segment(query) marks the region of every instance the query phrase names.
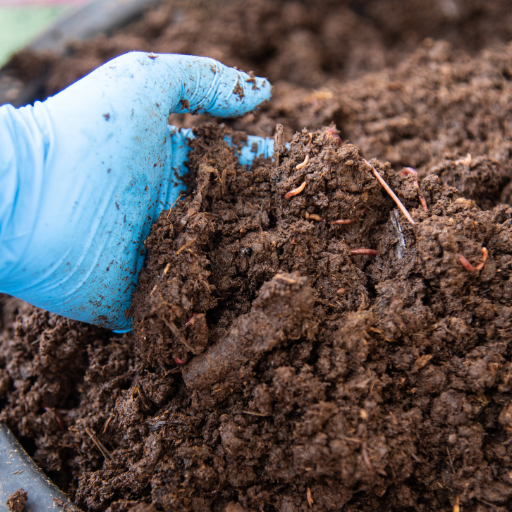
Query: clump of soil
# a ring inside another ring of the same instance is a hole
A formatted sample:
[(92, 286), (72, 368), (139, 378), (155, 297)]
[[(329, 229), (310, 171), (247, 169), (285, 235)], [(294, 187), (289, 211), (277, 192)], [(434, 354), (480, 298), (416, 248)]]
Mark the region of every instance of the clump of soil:
[(27, 501), (27, 493), (23, 489), (19, 489), (11, 494), (8, 498), (6, 504), (9, 512), (23, 512)]
[[(354, 145), (341, 145), (333, 130), (296, 134), (288, 151), (277, 136), (276, 164), (260, 164), (248, 172), (239, 168), (219, 129), (203, 128), (191, 166), (197, 170), (197, 193), (159, 217), (146, 244), (150, 260), (141, 274), (133, 306), (135, 346), (143, 360), (161, 371), (180, 370), (188, 396), (186, 408), (192, 416), (209, 413), (198, 436), (208, 440), (188, 463), (186, 485), (172, 473), (152, 481), (152, 487), (174, 487), (171, 502), (156, 491), (160, 508), (177, 506), (175, 492), (197, 499), (198, 489), (239, 502), (245, 509), (258, 510), (271, 502), (277, 510), (306, 509), (311, 499), (317, 510), (359, 510), (395, 510), (402, 507), (441, 509), (450, 502), (507, 504), (512, 492), (512, 486), (499, 477), (507, 475), (508, 451), (495, 453), (508, 440), (509, 346), (512, 284), (508, 276), (512, 263), (511, 208), (502, 205), (486, 212), (432, 175), (419, 183), (430, 210), (421, 210), (411, 176), (403, 177), (378, 161), (373, 164), (400, 195), (418, 223), (413, 229), (377, 182)], [(460, 252), (479, 263), (484, 245), (492, 253), (481, 272), (468, 272), (458, 261)], [(378, 256), (351, 255), (350, 249), (378, 249)], [(304, 191), (288, 201), (284, 194), (306, 181)], [(349, 225), (331, 225), (337, 219), (354, 219)], [(173, 467), (180, 467), (181, 459), (176, 450)]]

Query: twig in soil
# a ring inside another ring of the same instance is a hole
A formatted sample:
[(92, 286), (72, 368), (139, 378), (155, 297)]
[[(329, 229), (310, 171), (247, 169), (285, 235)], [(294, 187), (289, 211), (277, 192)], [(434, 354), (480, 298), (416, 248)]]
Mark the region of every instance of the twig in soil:
[(184, 339), (176, 326), (172, 321), (168, 320), (163, 316), (162, 318), (167, 326), (171, 331), (174, 336), (193, 353), (195, 354), (196, 352)]
[[(386, 342), (396, 342), (396, 340), (388, 338), (385, 336), (383, 331), (382, 330), (371, 327), (369, 329), (370, 331), (378, 334), (381, 335)], [(372, 383), (372, 388), (373, 386), (373, 381)], [(371, 390), (370, 393), (371, 395)]]
[(361, 293), (361, 303), (358, 309), (358, 313), (359, 312), (363, 311), (366, 306), (366, 301), (365, 296), (363, 292), (359, 292)]
[(410, 454), (413, 459), (417, 462), (421, 464), (424, 462), (416, 455), (412, 453)]
[(488, 251), (485, 247), (483, 248), (482, 249), (482, 261), (478, 265), (474, 267), (462, 254), (458, 254), (458, 260), (460, 264), (469, 272), (474, 272), (482, 270), (484, 266), (488, 256)]
[(113, 413), (107, 420), (104, 426), (102, 433), (105, 434), (110, 423), (114, 416)]
[(268, 417), (269, 415), (252, 411), (244, 411), (246, 410), (242, 411), (245, 414), (261, 417)]
[(453, 512), (460, 512), (460, 510), (459, 501), (460, 501), (458, 496), (457, 495), (455, 502), (455, 503), (453, 507)]
[(299, 194), (303, 191), (306, 186), (306, 182), (304, 181), (300, 186), (296, 188), (291, 190), (284, 195), (286, 196), (284, 196), (286, 200), (290, 200), (293, 197)]
[(172, 205), (170, 206), (169, 211), (167, 215), (167, 220), (169, 220), (169, 217), (171, 213), (173, 208), (177, 203), (180, 199), (181, 199), (186, 195), (184, 193), (180, 193)]
[(361, 248), (359, 249), (351, 249), (350, 252), (351, 255), (362, 255), (377, 256), (379, 255), (379, 251), (371, 249)]
[(446, 447), (447, 452), (450, 464), (453, 474), (455, 474), (455, 472), (453, 462), (451, 455), (451, 454), (448, 447)]
[(402, 177), (406, 175), (414, 175), (416, 179), (414, 179), (413, 184), (413, 186), (417, 189), (417, 193), (420, 203), (424, 210), (424, 211), (428, 211), (428, 207), (425, 199), (420, 190), (417, 178), (417, 171), (411, 167), (406, 167), (401, 173)]
[(114, 459), (110, 453), (106, 448), (97, 438), (87, 426), (85, 430), (90, 437), (94, 443), (103, 455), (104, 457), (110, 459), (108, 460), (114, 461)]
[(342, 439), (359, 444), (362, 444), (362, 441), (359, 439), (345, 436), (341, 436)]
[(366, 444), (367, 443), (363, 442), (361, 448), (361, 453), (363, 460), (371, 472), (372, 470), (373, 472), (373, 467), (371, 463), (370, 459), (368, 455)]
[(479, 501), (494, 509), (495, 509), (499, 508), (495, 505), (491, 503), (480, 498), (475, 498)]
[(187, 242), (176, 252), (175, 256), (177, 256), (185, 249), (193, 244), (196, 240), (196, 238), (193, 238)]
[(370, 167), (371, 171), (379, 182), (388, 193), (395, 202), (404, 215), (413, 226), (415, 222), (403, 204), (386, 182), (374, 167), (365, 159), (362, 160)]
[(310, 507), (314, 504), (314, 501), (312, 495), (311, 490), (308, 486), (307, 488), (307, 500)]
[(303, 168), (308, 165), (310, 157), (309, 158), (309, 153), (305, 158), (303, 162), (302, 163), (297, 165), (296, 168), (298, 170), (299, 170)]
[(371, 472), (375, 471), (382, 476), (387, 477), (387, 474), (383, 469), (379, 468), (374, 468), (371, 462), (370, 458), (368, 454), (366, 442), (363, 442), (361, 448), (361, 452), (363, 459), (363, 460)]

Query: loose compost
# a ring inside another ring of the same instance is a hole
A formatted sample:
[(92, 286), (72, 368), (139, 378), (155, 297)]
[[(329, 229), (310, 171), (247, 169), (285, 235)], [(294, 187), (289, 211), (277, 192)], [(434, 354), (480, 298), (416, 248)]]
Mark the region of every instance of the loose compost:
[[(76, 45), (66, 60), (20, 53), (10, 64), (23, 80), (37, 69), (46, 77), (42, 95), (54, 93), (107, 59), (128, 49), (205, 54), (269, 77), (275, 86), (273, 101), (244, 119), (214, 122), (189, 115), (171, 115), (170, 123), (194, 127), (196, 135), (188, 165), (187, 195), (159, 217), (146, 243), (148, 257), (132, 305), (133, 333), (121, 335), (53, 315), (9, 297), (1, 298), (0, 371), (0, 416), (54, 481), (85, 511), (335, 511), (507, 511), (512, 507), (512, 139), (512, 45), (506, 2), (434, 3), (361, 2), (356, 10), (349, 2), (254, 2), (219, 7), (213, 19), (198, 8), (165, 4), (115, 35)], [(238, 165), (235, 152), (248, 133), (275, 137), (274, 160), (258, 159), (249, 170)], [(378, 182), (372, 168), (384, 178), (412, 216), (412, 225)], [(223, 139), (227, 133), (236, 143), (231, 149)]]

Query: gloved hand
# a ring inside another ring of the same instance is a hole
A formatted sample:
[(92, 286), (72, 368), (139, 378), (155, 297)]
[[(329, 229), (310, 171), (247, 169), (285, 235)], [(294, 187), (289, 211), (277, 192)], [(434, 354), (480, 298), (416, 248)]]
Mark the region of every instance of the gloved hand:
[[(270, 97), (270, 84), (264, 79), (251, 80), (247, 74), (227, 67), (211, 59), (176, 55), (155, 55), (136, 52), (124, 55), (109, 62), (60, 93), (44, 102), (16, 110), (10, 106), (0, 107), (0, 291), (22, 299), (34, 305), (67, 317), (118, 330), (128, 330), (132, 322), (125, 317), (145, 255), (143, 243), (160, 212), (170, 207), (183, 189), (175, 174), (184, 174), (191, 131), (166, 126), (168, 113), (206, 113), (221, 117), (242, 116)], [(272, 155), (272, 140), (251, 137), (239, 157), (242, 164), (249, 165), (256, 155)], [(252, 150), (255, 141), (259, 147), (255, 154)]]

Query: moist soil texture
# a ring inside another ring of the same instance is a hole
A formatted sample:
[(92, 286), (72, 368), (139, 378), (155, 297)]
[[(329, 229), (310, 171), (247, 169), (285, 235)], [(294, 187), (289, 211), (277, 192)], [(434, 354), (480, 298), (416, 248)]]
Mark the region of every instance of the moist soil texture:
[[(39, 67), (45, 77), (43, 95), (57, 91), (107, 59), (129, 49), (205, 54), (269, 77), (274, 84), (274, 99), (255, 113), (238, 120), (206, 123), (204, 116), (170, 115), (172, 124), (194, 127), (196, 135), (188, 165), (187, 196), (158, 218), (146, 243), (147, 258), (132, 305), (133, 333), (121, 335), (54, 315), (7, 296), (0, 297), (0, 416), (49, 475), (83, 511), (136, 512), (177, 511), (247, 512), (338, 511), (504, 511), (512, 509), (512, 60), (510, 10), (504, 2), (384, 2), (274, 2), (256, 1), (219, 7), (213, 20), (202, 9), (165, 4), (116, 34), (75, 45), (65, 59), (19, 54), (10, 65), (26, 78)], [(237, 148), (247, 133), (275, 137), (274, 159), (257, 159), (249, 170), (237, 164)], [(413, 217), (412, 225), (378, 182), (373, 169), (383, 177)], [(231, 149), (223, 139), (227, 134), (237, 143)]]

